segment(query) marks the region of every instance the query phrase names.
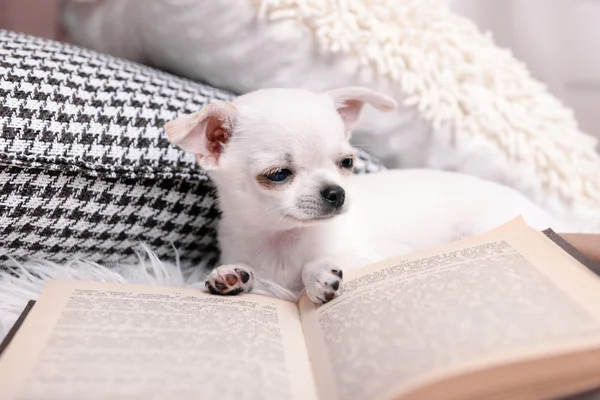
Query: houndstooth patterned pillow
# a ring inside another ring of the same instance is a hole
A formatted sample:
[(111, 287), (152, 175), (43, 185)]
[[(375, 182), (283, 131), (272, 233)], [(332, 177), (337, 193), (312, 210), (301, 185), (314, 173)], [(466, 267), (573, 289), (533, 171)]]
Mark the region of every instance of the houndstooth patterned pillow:
[[(72, 46), (6, 31), (0, 31), (0, 255), (21, 259), (38, 258), (60, 262), (70, 258), (84, 258), (89, 260), (130, 262), (135, 259), (133, 249), (139, 241), (146, 242), (159, 257), (171, 257), (175, 245), (184, 261), (213, 263), (219, 258), (215, 227), (219, 216), (213, 185), (191, 156), (171, 145), (163, 131), (164, 123), (180, 114), (196, 111), (207, 103), (232, 99), (232, 94), (139, 65)], [(357, 173), (373, 172), (384, 168), (364, 153), (360, 153), (357, 164)]]

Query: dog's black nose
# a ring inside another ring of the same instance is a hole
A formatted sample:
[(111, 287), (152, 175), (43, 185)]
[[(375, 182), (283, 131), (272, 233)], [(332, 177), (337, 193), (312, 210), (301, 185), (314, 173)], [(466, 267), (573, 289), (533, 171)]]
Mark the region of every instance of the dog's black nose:
[(337, 185), (335, 186), (329, 186), (322, 189), (320, 193), (322, 198), (328, 204), (337, 209), (341, 207), (344, 203), (345, 199), (345, 192), (343, 188)]

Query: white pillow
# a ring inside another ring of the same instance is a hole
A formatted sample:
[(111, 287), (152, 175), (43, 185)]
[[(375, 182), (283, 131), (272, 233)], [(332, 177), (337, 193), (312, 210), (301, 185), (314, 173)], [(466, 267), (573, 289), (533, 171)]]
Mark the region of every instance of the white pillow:
[(355, 144), (366, 148), (391, 167), (426, 167), (460, 171), (502, 183), (518, 189), (558, 216), (581, 222), (582, 231), (590, 226), (600, 227), (600, 159), (595, 138), (580, 131), (571, 111), (550, 94), (509, 51), (497, 47), (489, 36), (479, 32), (473, 23), (452, 13), (442, 0), (161, 0), (104, 0), (91, 7), (72, 4), (66, 8), (65, 18), (73, 38), (82, 45), (156, 66), (239, 93), (266, 87), (298, 87), (320, 90), (349, 85), (364, 85), (391, 95), (404, 105), (394, 117), (382, 116), (367, 108), (354, 136)]

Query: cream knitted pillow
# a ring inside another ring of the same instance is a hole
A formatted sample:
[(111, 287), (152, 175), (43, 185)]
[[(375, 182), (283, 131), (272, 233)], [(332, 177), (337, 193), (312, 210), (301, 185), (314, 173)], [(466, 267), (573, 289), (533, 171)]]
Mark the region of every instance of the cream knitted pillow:
[(527, 68), (506, 50), (499, 48), (488, 35), (480, 33), (472, 22), (451, 13), (444, 0), (216, 0), (208, 2), (189, 0), (105, 0), (92, 7), (73, 4), (66, 9), (66, 21), (75, 40), (86, 46), (155, 65), (236, 92), (244, 92), (265, 87), (288, 86), (318, 90), (347, 85), (365, 85), (393, 95), (403, 106), (395, 118), (385, 118), (366, 112), (354, 138), (356, 144), (363, 145), (392, 167), (428, 167), (461, 171), (503, 183), (518, 189), (557, 215), (582, 222), (582, 230), (590, 224), (600, 227), (600, 161), (595, 139), (579, 130), (572, 112), (546, 90), (545, 86), (531, 77)]

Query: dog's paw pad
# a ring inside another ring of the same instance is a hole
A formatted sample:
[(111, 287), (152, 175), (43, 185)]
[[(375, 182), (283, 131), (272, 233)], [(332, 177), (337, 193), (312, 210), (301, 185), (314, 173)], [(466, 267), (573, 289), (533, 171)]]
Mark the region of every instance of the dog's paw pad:
[(339, 269), (323, 269), (314, 271), (311, 281), (307, 286), (306, 289), (307, 294), (310, 300), (317, 304), (323, 304), (331, 301), (341, 292), (343, 285), (343, 272)]
[(212, 270), (205, 283), (206, 288), (208, 289), (210, 293), (220, 295), (236, 295), (245, 292), (250, 292), (252, 288), (254, 280), (253, 272), (248, 268), (244, 266), (224, 265)]
[(240, 278), (244, 284), (248, 282), (252, 276), (252, 272), (249, 272), (243, 269), (237, 268), (234, 270), (239, 274)]

